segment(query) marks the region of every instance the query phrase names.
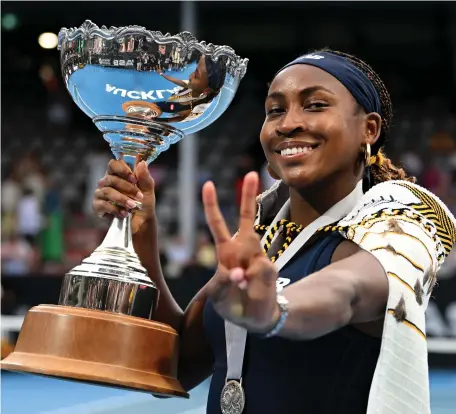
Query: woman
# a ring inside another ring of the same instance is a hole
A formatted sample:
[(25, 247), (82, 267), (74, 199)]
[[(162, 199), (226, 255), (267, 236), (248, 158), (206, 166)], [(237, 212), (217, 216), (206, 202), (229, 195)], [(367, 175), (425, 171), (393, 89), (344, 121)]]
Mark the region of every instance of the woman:
[(186, 389), (191, 389), (212, 374), (207, 412), (211, 414), (226, 413), (384, 413), (430, 413), (428, 374), (424, 314), (435, 280), (436, 273), (455, 242), (455, 219), (436, 196), (417, 186), (380, 151), (385, 142), (392, 115), (390, 98), (384, 84), (368, 65), (351, 56), (327, 49), (300, 57), (280, 70), (270, 86), (266, 102), (266, 117), (260, 136), (271, 174), (279, 182), (255, 201), (258, 179), (256, 173), (248, 173), (244, 182), (238, 234), (232, 239), (218, 207), (215, 186), (208, 182), (203, 189), (205, 213), (215, 241), (219, 264), (216, 274), (196, 296), (184, 312), (179, 309), (166, 286), (159, 266), (154, 203), (153, 182), (144, 163), (140, 163), (133, 174), (122, 162), (112, 160), (95, 196), (94, 209), (100, 215), (125, 215), (135, 199), (143, 202), (144, 209), (133, 216), (135, 248), (162, 293), (156, 318), (175, 327), (181, 334), (179, 378)]
[(188, 122), (191, 115), (192, 120), (203, 113), (218, 94), (223, 84), (225, 78), (225, 74), (221, 62), (213, 62), (208, 56), (201, 56), (195, 71), (191, 73), (188, 80), (180, 80), (160, 72), (160, 75), (168, 81), (177, 85), (180, 89), (165, 101), (156, 103), (155, 104), (163, 114), (162, 112), (176, 115), (168, 118), (160, 117), (155, 118), (163, 122), (178, 122), (186, 119)]

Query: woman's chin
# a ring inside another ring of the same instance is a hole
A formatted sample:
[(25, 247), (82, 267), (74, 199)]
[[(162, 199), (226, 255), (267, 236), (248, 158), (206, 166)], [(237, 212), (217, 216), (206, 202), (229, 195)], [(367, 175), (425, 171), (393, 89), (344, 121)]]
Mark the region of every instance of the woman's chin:
[(303, 189), (311, 186), (316, 182), (316, 178), (312, 172), (307, 172), (302, 169), (297, 170), (290, 170), (282, 173), (282, 181), (288, 186), (292, 188), (299, 189)]

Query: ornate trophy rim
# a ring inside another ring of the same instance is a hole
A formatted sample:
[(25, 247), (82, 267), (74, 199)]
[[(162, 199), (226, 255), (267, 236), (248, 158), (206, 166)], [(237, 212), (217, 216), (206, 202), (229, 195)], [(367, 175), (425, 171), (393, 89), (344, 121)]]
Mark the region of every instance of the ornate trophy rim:
[(58, 36), (58, 50), (61, 50), (63, 43), (67, 41), (72, 41), (79, 38), (84, 39), (90, 39), (95, 37), (99, 37), (108, 40), (117, 40), (121, 41), (125, 36), (132, 35), (142, 35), (161, 45), (174, 43), (178, 43), (189, 51), (196, 50), (205, 55), (211, 56), (216, 62), (222, 55), (227, 57), (232, 60), (230, 66), (237, 71), (242, 80), (246, 72), (249, 60), (236, 55), (235, 50), (226, 45), (220, 46), (202, 41), (198, 41), (195, 36), (189, 32), (185, 31), (172, 35), (169, 33), (164, 34), (159, 31), (151, 31), (142, 26), (132, 25), (121, 27), (112, 26), (108, 28), (105, 26), (100, 27), (90, 20), (85, 20), (81, 27), (65, 28), (61, 29)]

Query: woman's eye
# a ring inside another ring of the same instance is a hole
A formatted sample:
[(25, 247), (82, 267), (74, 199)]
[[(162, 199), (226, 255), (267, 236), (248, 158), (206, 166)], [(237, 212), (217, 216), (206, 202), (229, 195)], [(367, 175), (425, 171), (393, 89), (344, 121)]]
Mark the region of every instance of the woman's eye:
[(276, 114), (283, 113), (283, 108), (277, 107), (273, 107), (267, 110), (267, 115), (272, 115)]
[(312, 102), (308, 104), (305, 109), (316, 110), (322, 109), (329, 106), (328, 105), (326, 102)]

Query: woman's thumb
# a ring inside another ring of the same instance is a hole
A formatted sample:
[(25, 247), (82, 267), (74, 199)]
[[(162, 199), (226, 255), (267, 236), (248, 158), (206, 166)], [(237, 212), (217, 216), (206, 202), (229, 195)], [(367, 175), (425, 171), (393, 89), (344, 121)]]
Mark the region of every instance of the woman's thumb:
[(154, 181), (150, 174), (147, 166), (145, 161), (141, 161), (136, 167), (135, 172), (136, 177), (138, 182), (137, 183), (139, 189), (143, 192), (152, 192), (154, 189)]

